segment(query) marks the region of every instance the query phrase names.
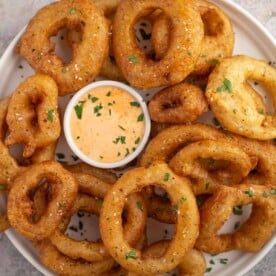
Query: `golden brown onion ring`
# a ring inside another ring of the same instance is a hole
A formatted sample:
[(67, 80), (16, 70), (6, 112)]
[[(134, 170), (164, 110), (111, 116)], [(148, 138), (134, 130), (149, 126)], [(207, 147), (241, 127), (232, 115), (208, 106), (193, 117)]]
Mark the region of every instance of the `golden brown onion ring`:
[(235, 57), (225, 59), (216, 67), (209, 77), (208, 84), (206, 90), (206, 96), (212, 110), (219, 122), (227, 129), (240, 135), (261, 140), (267, 140), (276, 138), (276, 114), (268, 115), (266, 108), (254, 89), (246, 82), (251, 79), (258, 81), (265, 87), (267, 92), (271, 94), (274, 104), (276, 101), (275, 95), (276, 83), (276, 69), (271, 66), (266, 62), (246, 56), (233, 56)]
[[(112, 187), (106, 196), (103, 204), (100, 219), (100, 230), (103, 241), (106, 247), (115, 260), (126, 269), (137, 273), (152, 274), (165, 272), (170, 270), (179, 264), (182, 258), (192, 247), (197, 236), (198, 226), (198, 213), (195, 198), (186, 180), (174, 174), (165, 163), (156, 163), (146, 169), (142, 167), (131, 170), (125, 173)], [(152, 257), (143, 258), (141, 251), (132, 247), (125, 239), (122, 230), (122, 220), (121, 216), (126, 197), (133, 192), (137, 192), (150, 185), (157, 185), (167, 191), (173, 204), (177, 210), (177, 222), (174, 236), (169, 245), (165, 253), (159, 258), (150, 258)]]
[[(234, 35), (231, 22), (228, 16), (217, 6), (209, 2), (202, 0), (196, 0), (194, 2), (200, 12), (201, 18), (204, 24), (204, 35), (199, 56), (192, 74), (195, 75), (201, 75), (209, 73), (220, 60), (226, 57), (230, 57), (232, 55), (234, 44)], [(162, 59), (166, 53), (168, 49), (170, 37), (169, 34), (169, 21), (167, 16), (162, 12), (156, 19), (153, 24), (152, 37), (152, 41), (157, 60)]]
[[(239, 147), (235, 143), (227, 142), (223, 140), (204, 140), (189, 144), (176, 153), (176, 155), (170, 160), (169, 165), (175, 173), (189, 178), (192, 184), (192, 188), (195, 194), (209, 193), (213, 193), (219, 185), (225, 184), (226, 185), (231, 185), (240, 183), (248, 174), (252, 168), (252, 164), (249, 156)], [(221, 161), (219, 160), (227, 161), (227, 165), (221, 169), (210, 171), (206, 170), (204, 166), (198, 161), (201, 159), (207, 159), (210, 158), (215, 161)]]
[(57, 107), (58, 91), (56, 84), (53, 79), (46, 75), (37, 74), (29, 77), (21, 83), (11, 97), (9, 103), (6, 119), (9, 130), (9, 135), (6, 137), (5, 142), (8, 146), (15, 144), (22, 143), (24, 146), (23, 157), (29, 157), (34, 154), (36, 149), (48, 146), (56, 142), (60, 135), (60, 126), (59, 115)]
[[(207, 199), (200, 209), (200, 234), (196, 244), (196, 248), (212, 254), (233, 250), (243, 250), (251, 252), (255, 252), (261, 249), (264, 244), (268, 241), (275, 231), (276, 227), (276, 202), (275, 187), (246, 184), (243, 184), (230, 187), (221, 185), (211, 197)], [(217, 232), (232, 214), (232, 209), (237, 206), (247, 205), (253, 203), (252, 211), (250, 217), (236, 232), (228, 234), (222, 234), (218, 235)]]
[[(116, 60), (125, 77), (130, 84), (136, 87), (144, 90), (155, 87), (171, 85), (181, 82), (193, 69), (200, 50), (201, 43), (203, 36), (203, 25), (199, 13), (196, 9), (192, 1), (169, 1), (165, 0), (161, 2), (152, 0), (142, 1), (129, 0), (127, 1), (121, 1), (118, 7), (114, 19), (113, 26), (113, 46)], [(150, 14), (157, 9), (162, 9), (170, 19), (171, 33), (170, 32), (171, 42), (169, 48), (164, 58), (157, 62), (147, 58), (144, 52), (138, 46), (135, 41), (134, 28), (135, 23), (141, 18)]]
[(156, 93), (149, 103), (149, 109), (150, 115), (152, 120), (161, 123), (183, 123), (192, 122), (196, 120), (199, 116), (208, 111), (208, 105), (202, 90), (198, 86), (184, 82), (179, 84), (166, 88)]
[[(59, 95), (63, 96), (76, 91), (94, 80), (98, 74), (106, 56), (108, 51), (108, 25), (102, 11), (94, 5), (92, 0), (62, 0), (48, 5), (39, 10), (29, 23), (18, 45), (18, 51), (19, 55), (24, 57), (33, 68), (38, 72), (50, 75), (57, 83), (59, 90)], [(69, 64), (65, 64), (58, 56), (54, 54), (54, 44), (50, 41), (50, 37), (56, 35), (59, 30), (65, 27), (70, 30), (78, 27), (81, 26), (82, 32), (82, 41), (76, 45), (73, 44), (73, 57)]]
[[(42, 240), (50, 236), (60, 223), (62, 219), (74, 204), (77, 195), (78, 187), (77, 183), (74, 177), (57, 162), (53, 161), (48, 161), (30, 166), (27, 170), (20, 174), (14, 181), (8, 196), (8, 218), (12, 226), (18, 232), (28, 239), (36, 241), (38, 240)], [(28, 194), (41, 183), (39, 182), (47, 180), (51, 188), (51, 199), (44, 213), (38, 221), (33, 223), (29, 220), (33, 214), (33, 204)]]

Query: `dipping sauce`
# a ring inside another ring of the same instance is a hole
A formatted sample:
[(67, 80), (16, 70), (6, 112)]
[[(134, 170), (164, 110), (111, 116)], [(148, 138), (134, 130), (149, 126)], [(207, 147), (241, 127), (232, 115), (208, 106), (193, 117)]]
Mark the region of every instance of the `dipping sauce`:
[(124, 159), (133, 152), (134, 152), (142, 140), (145, 132), (145, 120), (143, 111), (139, 103), (134, 97), (124, 90), (118, 87), (112, 86), (99, 86), (92, 89), (83, 94), (77, 101), (71, 111), (70, 120), (70, 131), (74, 142), (81, 152), (82, 152), (89, 158), (98, 162), (107, 163), (117, 162)]

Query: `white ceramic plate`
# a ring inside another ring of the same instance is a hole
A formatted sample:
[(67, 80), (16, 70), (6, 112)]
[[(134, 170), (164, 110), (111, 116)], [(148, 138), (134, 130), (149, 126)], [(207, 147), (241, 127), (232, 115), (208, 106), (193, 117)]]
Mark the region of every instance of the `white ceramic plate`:
[[(232, 21), (235, 33), (235, 43), (234, 54), (245, 54), (254, 57), (272, 61), (276, 60), (275, 54), (276, 44), (273, 38), (264, 28), (261, 24), (254, 19), (251, 15), (229, 0), (215, 0), (214, 2), (219, 6), (228, 14)], [(276, 236), (274, 235), (258, 254), (251, 254), (238, 251), (232, 251), (227, 253), (214, 256), (206, 255), (208, 271), (205, 275), (222, 275), (226, 276), (235, 275), (242, 275), (258, 263), (276, 243)], [(29, 75), (33, 74), (32, 70), (24, 60), (15, 54), (16, 45), (22, 32), (14, 39), (5, 52), (0, 61), (0, 73), (1, 77), (0, 88), (1, 98), (11, 94), (22, 80), (23, 81)], [(13, 244), (29, 262), (45, 275), (53, 275), (52, 272), (45, 268), (40, 262), (38, 254), (31, 244), (12, 230), (7, 230), (6, 233), (8, 237)], [(223, 231), (229, 231), (238, 222), (244, 221), (250, 212), (250, 208), (244, 208), (242, 216), (237, 216), (233, 215), (228, 223), (223, 227)], [(65, 154), (65, 158), (60, 154), (58, 160), (63, 161), (73, 162), (74, 157), (62, 140), (59, 144), (57, 152)], [(172, 227), (156, 225), (154, 221), (150, 222), (152, 230), (148, 235), (156, 238), (159, 236), (164, 238), (164, 233)], [(85, 227), (77, 232), (69, 230), (70, 235), (78, 238), (87, 232), (85, 228), (91, 226), (91, 219), (86, 216), (82, 218)], [(0, 209), (4, 211), (6, 203), (4, 198), (0, 198)], [(80, 219), (76, 216), (71, 222), (73, 226), (79, 224)], [(89, 236), (95, 238), (99, 233), (96, 227)], [(60, 103), (62, 110), (66, 106), (66, 99)], [(157, 230), (159, 235), (156, 234)]]

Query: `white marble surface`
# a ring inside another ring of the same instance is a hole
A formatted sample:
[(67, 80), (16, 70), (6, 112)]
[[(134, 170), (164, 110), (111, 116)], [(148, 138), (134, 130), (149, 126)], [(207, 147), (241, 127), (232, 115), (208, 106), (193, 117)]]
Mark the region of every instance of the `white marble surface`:
[[(0, 0), (0, 56), (2, 55), (5, 49), (18, 32), (28, 21), (38, 8), (53, 1), (47, 0)], [(28, 263), (20, 253), (12, 245), (5, 235), (0, 235), (0, 276), (26, 276), (36, 276), (41, 275), (32, 265)], [(275, 38), (276, 36), (276, 0), (232, 0), (248, 11), (264, 25)], [(276, 256), (276, 245), (270, 252), (269, 252), (265, 258), (246, 274), (246, 276), (258, 276), (262, 275), (267, 276), (276, 276), (276, 270), (275, 260)]]

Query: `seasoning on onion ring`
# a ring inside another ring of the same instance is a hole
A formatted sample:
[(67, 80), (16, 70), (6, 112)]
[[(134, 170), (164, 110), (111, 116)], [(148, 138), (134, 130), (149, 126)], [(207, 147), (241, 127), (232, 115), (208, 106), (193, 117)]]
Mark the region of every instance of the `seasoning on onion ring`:
[(235, 133), (251, 138), (262, 140), (267, 140), (276, 138), (276, 114), (268, 115), (266, 107), (260, 97), (246, 80), (252, 79), (261, 83), (275, 100), (276, 78), (276, 69), (271, 66), (266, 62), (246, 56), (235, 56), (233, 57), (224, 59), (221, 63), (217, 65), (213, 72), (210, 74), (208, 84), (206, 90), (206, 96), (212, 110), (219, 122), (227, 129)]
[[(38, 72), (50, 75), (57, 83), (59, 90), (59, 95), (63, 96), (76, 91), (94, 80), (100, 70), (108, 51), (108, 25), (102, 11), (94, 5), (92, 0), (63, 0), (47, 5), (38, 11), (29, 23), (18, 45), (18, 51), (19, 55), (24, 57), (33, 68)], [(82, 41), (78, 44), (73, 45), (73, 57), (69, 64), (65, 64), (58, 56), (54, 54), (54, 44), (50, 41), (50, 37), (56, 35), (58, 31), (64, 27), (71, 29), (77, 28), (81, 26), (82, 32)]]
[[(276, 228), (276, 202), (275, 187), (246, 184), (243, 184), (230, 187), (222, 185), (217, 188), (217, 189), (211, 197), (207, 199), (200, 209), (200, 234), (196, 244), (196, 248), (212, 254), (233, 250), (243, 250), (251, 252), (255, 252), (261, 249), (262, 247), (274, 233)], [(223, 234), (217, 235), (218, 231), (231, 215), (234, 207), (251, 204), (253, 204), (251, 215), (247, 221), (234, 233)]]
[[(234, 35), (231, 22), (227, 15), (217, 6), (209, 2), (202, 0), (196, 0), (194, 2), (200, 12), (201, 18), (204, 24), (204, 35), (199, 56), (192, 74), (195, 75), (201, 75), (209, 73), (220, 60), (224, 58), (232, 55), (234, 44)], [(162, 12), (154, 21), (152, 33), (152, 41), (157, 60), (162, 59), (166, 54), (169, 44), (170, 37), (169, 36), (169, 21), (167, 16)]]
[[(60, 223), (62, 219), (74, 204), (77, 195), (78, 187), (77, 182), (70, 172), (66, 171), (58, 162), (52, 161), (47, 161), (42, 163), (32, 165), (15, 179), (8, 196), (8, 210), (7, 212), (9, 221), (18, 233), (31, 240), (41, 240), (49, 237)], [(30, 218), (34, 212), (33, 204), (29, 197), (31, 190), (38, 186), (40, 182), (46, 180), (51, 187), (52, 201), (51, 199), (44, 213), (36, 223), (31, 223)]]
[(57, 107), (58, 91), (56, 84), (53, 79), (46, 75), (38, 74), (29, 77), (20, 84), (12, 95), (9, 102), (8, 109), (6, 117), (6, 121), (9, 129), (9, 133), (5, 140), (5, 144), (9, 146), (10, 145), (21, 143), (24, 145), (23, 153), (23, 157), (29, 157), (34, 154), (35, 150), (49, 145), (57, 141), (60, 135), (60, 126), (59, 115)]
[[(203, 37), (203, 24), (193, 1), (176, 1), (166, 0), (162, 1), (146, 0), (142, 1), (128, 0), (124, 0), (120, 2), (115, 15), (113, 26), (113, 45), (116, 61), (128, 82), (132, 85), (143, 90), (164, 85), (172, 85), (181, 82), (193, 69), (200, 50), (201, 44)], [(165, 56), (160, 61), (156, 62), (146, 57), (145, 53), (139, 48), (135, 41), (134, 28), (135, 23), (141, 18), (150, 14), (157, 9), (162, 9), (170, 19), (170, 31), (171, 43)]]
[[(165, 272), (170, 270), (179, 264), (182, 258), (192, 247), (197, 237), (198, 225), (198, 212), (194, 195), (185, 179), (179, 177), (173, 173), (165, 163), (156, 163), (146, 169), (142, 167), (131, 170), (125, 173), (112, 187), (107, 194), (102, 207), (100, 219), (100, 230), (103, 241), (106, 247), (115, 260), (126, 269), (138, 273), (152, 274)], [(165, 253), (160, 258), (142, 257), (142, 250), (135, 249), (125, 240), (122, 230), (122, 220), (121, 216), (126, 197), (131, 193), (140, 191), (142, 188), (147, 187), (153, 184), (165, 189), (168, 193), (173, 204), (177, 210), (177, 222), (174, 236), (169, 245)]]
[[(246, 177), (252, 168), (252, 164), (249, 156), (239, 147), (235, 143), (227, 142), (223, 140), (204, 140), (189, 144), (176, 153), (176, 155), (170, 160), (169, 165), (176, 174), (188, 177), (191, 181), (193, 191), (195, 194), (210, 193), (214, 192), (218, 186), (223, 184), (227, 185), (231, 185), (240, 183), (242, 179)], [(216, 169), (213, 171), (209, 171), (200, 163), (200, 159), (206, 159), (210, 158), (213, 162), (222, 160), (227, 162), (222, 168)]]
[(202, 90), (197, 86), (184, 82), (164, 89), (155, 94), (149, 103), (149, 110), (151, 118), (154, 121), (162, 123), (184, 123), (191, 122), (195, 121), (198, 117), (208, 110), (208, 106)]

